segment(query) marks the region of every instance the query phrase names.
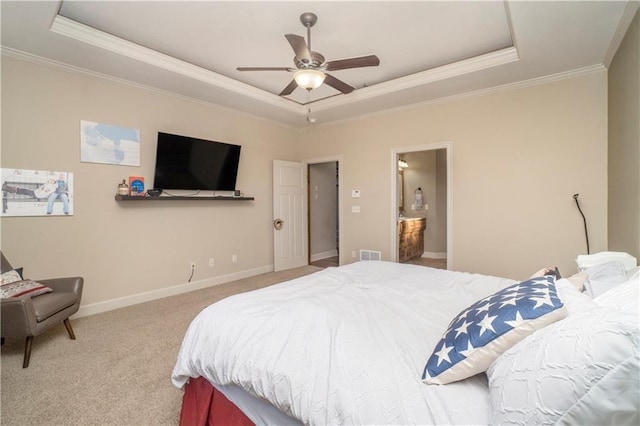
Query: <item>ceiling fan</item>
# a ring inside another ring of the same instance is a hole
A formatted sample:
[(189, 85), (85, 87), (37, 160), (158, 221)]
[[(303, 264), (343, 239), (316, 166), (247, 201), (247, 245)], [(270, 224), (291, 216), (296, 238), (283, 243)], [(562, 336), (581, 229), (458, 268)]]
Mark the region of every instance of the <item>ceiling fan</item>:
[(355, 88), (326, 72), (330, 71), (373, 66), (378, 66), (380, 62), (378, 56), (372, 55), (330, 61), (326, 61), (323, 55), (311, 50), (311, 28), (317, 21), (317, 16), (313, 13), (307, 12), (300, 15), (300, 21), (307, 29), (307, 42), (302, 36), (291, 34), (285, 35), (295, 54), (294, 60), (295, 68), (291, 67), (238, 67), (237, 71), (285, 71), (294, 73), (294, 78), (282, 91), (279, 95), (284, 96), (290, 95), (297, 86), (309, 90), (319, 87), (323, 82), (344, 94), (352, 92)]

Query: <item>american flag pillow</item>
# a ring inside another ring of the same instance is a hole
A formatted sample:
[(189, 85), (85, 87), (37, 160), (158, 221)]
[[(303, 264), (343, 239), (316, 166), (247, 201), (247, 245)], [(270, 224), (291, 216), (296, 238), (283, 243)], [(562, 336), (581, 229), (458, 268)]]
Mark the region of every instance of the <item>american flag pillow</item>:
[(557, 293), (554, 276), (544, 276), (530, 279), (503, 289), (473, 304), (456, 316), (451, 322), (427, 362), (421, 379), (428, 384), (444, 384), (461, 380), (487, 370), (493, 361), (497, 359), (502, 353), (533, 332), (565, 317), (568, 313)]

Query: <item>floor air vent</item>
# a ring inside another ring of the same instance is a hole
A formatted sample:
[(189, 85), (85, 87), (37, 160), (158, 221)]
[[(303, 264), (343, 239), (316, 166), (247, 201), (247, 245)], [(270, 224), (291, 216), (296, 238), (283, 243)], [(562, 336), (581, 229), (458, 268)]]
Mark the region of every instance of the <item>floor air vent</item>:
[(374, 260), (378, 261), (381, 260), (381, 252), (379, 251), (364, 250), (360, 250), (360, 261), (369, 261)]

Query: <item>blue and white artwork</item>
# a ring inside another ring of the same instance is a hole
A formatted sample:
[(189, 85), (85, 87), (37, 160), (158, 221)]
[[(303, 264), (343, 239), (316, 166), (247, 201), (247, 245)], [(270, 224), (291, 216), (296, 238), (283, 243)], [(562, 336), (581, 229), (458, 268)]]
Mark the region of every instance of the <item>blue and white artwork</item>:
[(100, 123), (85, 121), (81, 121), (81, 161), (86, 162), (130, 166), (140, 166), (140, 131), (135, 129)]

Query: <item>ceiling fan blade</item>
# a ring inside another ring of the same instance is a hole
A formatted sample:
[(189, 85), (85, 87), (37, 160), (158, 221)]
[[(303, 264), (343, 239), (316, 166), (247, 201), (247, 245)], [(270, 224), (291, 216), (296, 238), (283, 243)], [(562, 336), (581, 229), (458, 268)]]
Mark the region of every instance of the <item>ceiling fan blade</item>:
[(345, 94), (352, 92), (355, 88), (329, 74), (325, 74), (324, 82), (328, 85)]
[(295, 80), (292, 80), (281, 92), (279, 95), (280, 96), (286, 96), (291, 94), (298, 86)]
[(374, 66), (378, 66), (380, 62), (379, 58), (375, 55), (369, 55), (367, 56), (357, 57), (339, 60), (329, 61), (326, 65), (326, 70), (331, 71), (354, 68)]
[(239, 71), (286, 71), (290, 72), (295, 70), (295, 68), (287, 67), (237, 67), (236, 69)]
[(292, 34), (286, 34), (285, 36), (289, 42), (295, 53), (296, 57), (300, 60), (305, 63), (311, 63), (312, 59), (311, 54), (306, 44), (304, 37), (298, 35)]

